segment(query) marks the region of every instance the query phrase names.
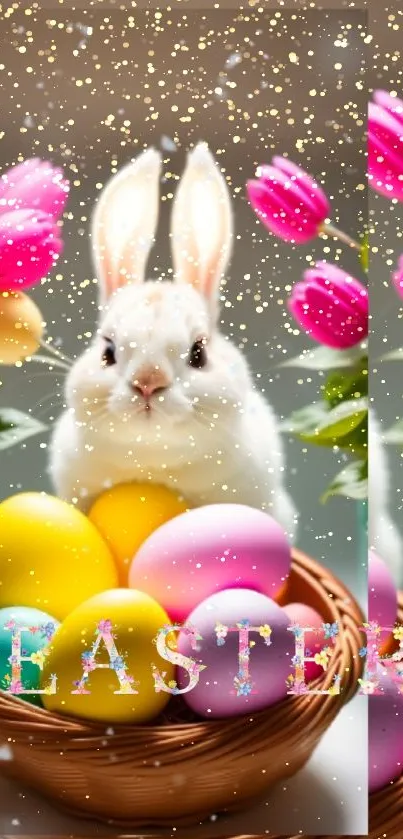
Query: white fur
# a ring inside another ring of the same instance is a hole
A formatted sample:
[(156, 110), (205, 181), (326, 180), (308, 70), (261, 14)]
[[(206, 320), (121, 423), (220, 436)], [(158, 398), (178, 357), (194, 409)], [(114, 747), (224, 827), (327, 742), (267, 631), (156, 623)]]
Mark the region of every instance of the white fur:
[[(85, 509), (105, 487), (126, 481), (149, 481), (173, 488), (195, 505), (223, 502), (244, 503), (270, 512), (293, 540), (296, 527), (296, 511), (285, 487), (285, 468), (282, 442), (273, 411), (256, 389), (243, 354), (217, 330), (219, 287), (230, 256), (233, 220), (227, 185), (205, 144), (199, 144), (190, 155), (175, 198), (172, 219), (174, 282), (143, 282), (148, 253), (155, 233), (158, 211), (157, 193), (161, 161), (154, 149), (143, 153), (106, 186), (96, 210), (93, 227), (94, 253), (103, 307), (99, 331), (88, 350), (77, 360), (67, 378), (66, 393), (68, 408), (56, 425), (51, 447), (50, 471), (58, 495)], [(163, 374), (169, 385), (162, 395), (156, 394), (151, 397), (151, 411), (145, 412), (143, 399), (129, 387), (145, 366)], [(200, 336), (206, 339), (207, 366), (197, 370), (188, 365), (189, 349)], [(115, 342), (117, 363), (105, 369), (101, 363), (105, 336)]]
[(369, 530), (369, 547), (375, 550), (388, 566), (393, 575), (396, 585), (403, 586), (403, 545), (398, 530), (390, 516), (388, 509), (390, 488), (388, 475), (389, 471), (386, 452), (383, 444), (380, 424), (374, 414), (370, 411), (368, 440), (369, 448), (369, 514), (368, 518)]

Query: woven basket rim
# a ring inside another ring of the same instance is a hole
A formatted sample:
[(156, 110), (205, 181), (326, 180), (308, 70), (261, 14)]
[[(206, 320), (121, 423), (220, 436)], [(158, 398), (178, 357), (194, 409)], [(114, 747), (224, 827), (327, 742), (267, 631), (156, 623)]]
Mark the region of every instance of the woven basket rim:
[[(392, 839), (402, 839), (403, 833), (403, 772), (393, 783), (369, 796), (369, 833), (360, 837), (356, 836), (355, 839)], [(403, 625), (403, 590), (398, 594), (398, 621)], [(234, 837), (230, 839), (266, 839), (261, 834), (247, 837), (241, 836)], [(320, 836), (320, 839), (340, 839), (339, 835)], [(305, 839), (319, 839), (319, 837), (305, 835)], [(281, 839), (281, 836), (272, 836), (272, 839)], [(344, 839), (354, 839), (345, 835)], [(287, 839), (298, 839), (294, 836)]]
[[(80, 720), (72, 717), (62, 716), (57, 713), (29, 703), (0, 689), (0, 727), (2, 716), (1, 712), (5, 702), (10, 704), (21, 722), (28, 721), (50, 731), (55, 727), (59, 730), (63, 729), (66, 734), (78, 737), (88, 738), (105, 735), (105, 726), (112, 725), (107, 723), (87, 720)], [(171, 727), (180, 734), (189, 730), (189, 726), (206, 731), (220, 730), (233, 727), (235, 721), (242, 717), (221, 720), (201, 720), (196, 723), (183, 722), (183, 724), (175, 722)], [(322, 582), (327, 578), (332, 579), (337, 585), (338, 593), (348, 593), (344, 587), (328, 570), (299, 550), (293, 549), (293, 561), (303, 561), (303, 572), (315, 571), (319, 569), (323, 572), (320, 578)], [(164, 729), (159, 725), (130, 725), (118, 723), (113, 723), (113, 728), (119, 731), (124, 735), (129, 731), (141, 734), (147, 732), (147, 736), (160, 735)], [(254, 716), (263, 718), (273, 711), (273, 706), (265, 710), (255, 713)], [(355, 609), (359, 609), (363, 621), (365, 617), (352, 596), (348, 596), (347, 600), (351, 603)], [(288, 697), (285, 701), (297, 701), (305, 697)]]
[[(262, 784), (261, 772), (266, 770), (268, 754), (278, 753), (282, 773), (278, 780), (289, 776), (301, 768), (340, 709), (356, 692), (364, 663), (357, 653), (363, 642), (363, 634), (359, 628), (365, 620), (361, 610), (345, 586), (327, 569), (295, 548), (288, 588), (279, 599), (280, 605), (296, 600), (292, 589), (307, 591), (312, 604), (320, 602), (323, 620), (334, 620), (342, 624), (343, 630), (335, 640), (335, 648), (327, 671), (320, 681), (320, 689), (329, 689), (336, 674), (342, 675), (342, 691), (339, 696), (319, 695), (291, 696), (266, 710), (225, 720), (207, 720), (169, 725), (130, 726), (113, 724), (113, 749), (136, 776), (136, 781), (146, 797), (150, 778), (150, 765), (160, 764), (153, 772), (153, 790), (166, 789), (173, 771), (187, 773), (194, 770), (195, 762), (209, 784), (209, 776), (216, 777), (218, 762), (223, 777), (232, 790), (237, 778), (242, 777), (247, 765), (257, 772), (249, 792), (253, 796), (256, 783)], [(28, 765), (27, 735), (30, 740), (30, 755), (40, 754), (54, 764), (61, 751), (67, 755), (70, 762), (100, 770), (107, 751), (102, 747), (107, 724), (63, 717), (25, 702), (5, 692), (0, 692), (0, 735), (12, 741), (12, 749), (20, 752), (19, 777), (52, 797), (52, 776), (38, 779)], [(121, 827), (165, 827), (164, 819), (150, 823), (113, 817), (112, 824)], [(83, 815), (81, 799), (77, 792), (77, 809), (69, 803), (67, 810)], [(247, 791), (243, 788), (237, 800), (242, 806), (247, 800)], [(105, 816), (90, 811), (89, 817), (105, 821)], [(114, 766), (105, 763), (105, 770), (112, 778)], [(210, 814), (200, 810), (197, 821)], [(147, 762), (135, 756), (144, 754), (146, 748)], [(267, 775), (267, 786), (276, 781)], [(103, 800), (98, 803), (102, 813)], [(177, 817), (174, 824), (182, 825)], [(63, 783), (67, 785), (68, 778), (63, 778)], [(12, 767), (4, 767), (11, 773)]]
[[(403, 772), (395, 781), (384, 788), (369, 796), (369, 829), (370, 827), (369, 839), (378, 839), (381, 830), (389, 839), (402, 839), (403, 829)], [(403, 625), (403, 591), (400, 591), (398, 599), (398, 621)]]

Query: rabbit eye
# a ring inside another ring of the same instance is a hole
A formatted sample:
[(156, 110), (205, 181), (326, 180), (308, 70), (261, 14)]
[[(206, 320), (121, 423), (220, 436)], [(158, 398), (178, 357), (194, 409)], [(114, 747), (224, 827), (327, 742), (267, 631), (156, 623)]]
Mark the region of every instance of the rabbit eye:
[(191, 349), (188, 362), (190, 366), (194, 368), (199, 369), (203, 368), (207, 363), (207, 355), (205, 345), (206, 344), (205, 339), (201, 339), (194, 342)]
[(106, 346), (103, 353), (102, 358), (102, 363), (104, 367), (108, 367), (114, 365), (116, 362), (116, 357), (115, 352), (116, 352), (114, 343), (110, 339), (106, 339)]

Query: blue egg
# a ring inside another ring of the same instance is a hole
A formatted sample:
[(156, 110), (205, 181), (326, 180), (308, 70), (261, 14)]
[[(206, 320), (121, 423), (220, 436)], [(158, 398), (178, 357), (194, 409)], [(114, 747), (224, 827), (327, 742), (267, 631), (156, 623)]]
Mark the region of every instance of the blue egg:
[[(29, 657), (45, 648), (49, 642), (49, 637), (53, 623), (55, 632), (59, 625), (58, 621), (49, 615), (34, 608), (18, 606), (0, 609), (0, 689), (5, 690), (10, 690), (12, 671), (11, 657), (12, 653), (12, 632), (10, 628), (13, 622), (17, 625), (27, 627), (37, 628), (37, 632), (25, 631), (21, 633), (21, 656)], [(28, 690), (40, 690), (41, 670), (37, 663), (29, 661), (21, 661), (21, 683)], [(36, 705), (41, 705), (41, 694), (18, 694), (19, 698)]]

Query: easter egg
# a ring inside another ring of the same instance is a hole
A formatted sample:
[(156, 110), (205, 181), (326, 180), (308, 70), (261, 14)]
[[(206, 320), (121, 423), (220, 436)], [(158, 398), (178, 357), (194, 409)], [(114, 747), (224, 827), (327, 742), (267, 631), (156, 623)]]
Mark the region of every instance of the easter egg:
[[(39, 690), (44, 651), (48, 645), (53, 629), (56, 630), (59, 624), (53, 617), (36, 609), (19, 606), (0, 609), (0, 687), (17, 695), (13, 681), (12, 665), (9, 660), (12, 655), (16, 655), (19, 650), (12, 650), (13, 625), (21, 627), (19, 653), (22, 659), (20, 663), (20, 681), (22, 686), (28, 690)], [(26, 694), (17, 692), (19, 698), (37, 705), (41, 705), (41, 694)], [(25, 660), (33, 656), (32, 660)]]
[(0, 365), (12, 365), (35, 353), (38, 349), (44, 326), (42, 315), (35, 303), (29, 297), (22, 293), (0, 292)]
[(89, 512), (89, 518), (97, 528), (109, 546), (117, 564), (121, 585), (127, 585), (130, 563), (141, 544), (162, 524), (188, 509), (188, 505), (181, 497), (165, 487), (149, 484), (130, 484), (126, 483), (115, 486), (100, 495)]
[[(196, 628), (202, 637), (198, 644), (200, 652), (195, 653), (191, 646), (191, 639), (182, 629), (178, 639), (178, 653), (202, 662), (206, 669), (200, 672), (198, 684), (182, 696), (194, 713), (207, 718), (225, 718), (261, 710), (283, 699), (287, 693), (286, 679), (292, 672), (291, 660), (295, 652), (295, 642), (292, 633), (287, 630), (289, 620), (286, 613), (273, 601), (259, 592), (242, 589), (220, 591), (209, 597), (194, 610), (186, 623)], [(240, 662), (240, 636), (236, 626), (243, 621), (249, 621), (250, 626), (262, 627), (262, 635), (255, 631), (249, 633), (249, 679), (239, 673), (243, 666)], [(187, 670), (179, 666), (177, 674), (178, 684), (181, 690), (190, 684)], [(217, 638), (216, 629), (218, 623), (222, 637)], [(236, 631), (229, 631), (225, 635), (225, 627), (234, 627)]]
[[(47, 680), (54, 672), (58, 678), (56, 694), (44, 696), (43, 703), (48, 710), (68, 715), (107, 722), (134, 723), (143, 723), (158, 715), (170, 699), (170, 693), (163, 691), (155, 692), (152, 664), (165, 673), (166, 685), (174, 675), (173, 665), (160, 659), (153, 641), (161, 627), (169, 623), (168, 617), (160, 605), (146, 594), (128, 589), (114, 589), (96, 595), (80, 605), (64, 620), (53, 639), (43, 672), (43, 681)], [(88, 668), (88, 678), (82, 691), (84, 667)], [(98, 649), (91, 651), (97, 638), (100, 638)], [(97, 664), (109, 665), (98, 669)], [(97, 634), (97, 628), (102, 630), (102, 635)]]
[(0, 607), (19, 603), (48, 612), (61, 620), (78, 604), (94, 594), (117, 585), (117, 571), (110, 551), (95, 527), (84, 515), (72, 506), (50, 495), (32, 492), (17, 494), (0, 503)]
[[(368, 566), (368, 609), (369, 621), (377, 622), (382, 627), (393, 627), (397, 617), (397, 591), (391, 573), (386, 565), (380, 557), (373, 551), (369, 551)], [(380, 637), (382, 642), (386, 642), (391, 633), (387, 631), (383, 631)]]
[[(325, 641), (323, 627), (324, 620), (317, 612), (307, 605), (300, 603), (292, 603), (282, 607), (289, 617), (290, 623), (295, 622), (302, 628), (310, 626), (317, 630), (318, 634), (313, 631), (306, 631), (304, 634), (305, 656), (309, 653), (311, 658), (320, 652), (329, 642)], [(323, 668), (314, 662), (308, 661), (304, 664), (305, 682), (311, 681), (323, 675)]]
[(251, 507), (234, 504), (217, 504), (194, 509), (176, 517), (158, 528), (140, 547), (131, 565), (129, 575), (129, 585), (148, 593), (160, 602), (174, 622), (182, 623), (198, 604), (214, 593), (229, 588), (252, 589), (273, 598), (280, 592), (289, 573), (291, 560), (290, 549), (285, 535), (279, 524), (267, 514)]
[(368, 701), (369, 767), (369, 791), (372, 793), (382, 788), (399, 776), (403, 771), (403, 695), (398, 692), (398, 685), (394, 684), (389, 676), (381, 675), (380, 686), (383, 690), (383, 695), (369, 695)]

